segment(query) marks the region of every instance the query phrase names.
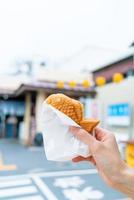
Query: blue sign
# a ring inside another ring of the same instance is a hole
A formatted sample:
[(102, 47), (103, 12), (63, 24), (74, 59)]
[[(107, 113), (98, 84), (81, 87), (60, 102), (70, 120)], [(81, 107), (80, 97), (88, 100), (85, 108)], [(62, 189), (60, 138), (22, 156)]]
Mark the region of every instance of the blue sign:
[(107, 120), (109, 125), (117, 125), (126, 126), (130, 125), (131, 117), (131, 111), (130, 104), (126, 103), (120, 103), (116, 104), (113, 104), (108, 106)]
[(110, 105), (108, 108), (108, 116), (130, 116), (130, 105), (126, 103), (124, 104), (120, 104)]

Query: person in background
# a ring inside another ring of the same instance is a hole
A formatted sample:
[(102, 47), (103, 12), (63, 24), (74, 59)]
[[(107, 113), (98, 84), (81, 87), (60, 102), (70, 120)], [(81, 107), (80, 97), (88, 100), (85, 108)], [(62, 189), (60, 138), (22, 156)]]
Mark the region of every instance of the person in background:
[(113, 188), (123, 193), (133, 199), (134, 199), (134, 169), (129, 168), (126, 163), (122, 160), (120, 154), (116, 140), (114, 134), (113, 134), (107, 130), (103, 129), (99, 127), (95, 128), (95, 137), (94, 137), (84, 130), (80, 128), (72, 127), (70, 127), (70, 131), (80, 140), (89, 146), (90, 152), (91, 152), (91, 156), (86, 158), (79, 156), (73, 159), (73, 162), (88, 161), (92, 162), (96, 167), (100, 175), (107, 184)]

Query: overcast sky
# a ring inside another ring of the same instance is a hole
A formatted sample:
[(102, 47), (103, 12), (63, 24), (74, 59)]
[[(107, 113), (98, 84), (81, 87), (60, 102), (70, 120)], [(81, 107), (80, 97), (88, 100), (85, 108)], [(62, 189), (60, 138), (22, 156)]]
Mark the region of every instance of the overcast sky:
[[(50, 61), (59, 63), (64, 66), (68, 59), (72, 60), (84, 52), (90, 51), (89, 52), (93, 69), (97, 64), (92, 61), (98, 60), (99, 63), (109, 60), (114, 56), (118, 55), (118, 53), (126, 51), (128, 46), (134, 39), (134, 0), (0, 0), (0, 70), (3, 71), (11, 68), (16, 60), (25, 58), (31, 59), (42, 58), (47, 59)], [(88, 64), (84, 63), (85, 66), (91, 68), (90, 62), (88, 59)]]

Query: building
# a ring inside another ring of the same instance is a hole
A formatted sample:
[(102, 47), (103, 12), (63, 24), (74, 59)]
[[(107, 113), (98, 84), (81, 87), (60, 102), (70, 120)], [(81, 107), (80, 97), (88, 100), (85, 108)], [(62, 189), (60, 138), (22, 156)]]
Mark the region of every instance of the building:
[[(4, 83), (0, 89), (0, 107), (1, 111), (0, 118), (0, 123), (1, 129), (0, 136), (3, 137), (14, 138), (18, 138), (23, 144), (29, 145), (33, 143), (33, 140), (36, 134), (42, 132), (41, 120), (41, 116), (42, 104), (46, 97), (51, 94), (56, 93), (63, 93), (67, 95), (76, 99), (80, 99), (93, 98), (96, 94), (96, 93), (93, 87), (84, 88), (81, 83), (85, 78), (89, 78), (88, 74), (84, 75), (80, 74), (72, 75), (73, 74), (68, 75), (67, 73), (57, 72), (47, 70), (45, 71), (41, 71), (40, 76), (36, 77), (36, 79), (31, 79), (23, 81), (23, 79), (19, 81), (17, 77), (12, 77), (11, 80), (8, 77), (6, 82), (3, 77), (2, 83)], [(64, 87), (58, 88), (57, 83), (58, 79), (64, 81)], [(77, 84), (74, 86), (69, 85), (69, 81), (71, 81), (73, 77)], [(44, 77), (43, 75), (44, 72)]]
[(93, 71), (92, 74), (93, 72), (93, 76), (94, 82), (96, 78), (100, 76), (104, 76), (106, 78), (107, 82), (111, 82), (112, 80), (112, 76), (113, 78), (114, 73), (118, 72), (123, 74), (126, 77), (130, 76), (134, 74), (134, 57), (132, 53), (129, 54), (119, 58), (118, 59), (103, 66), (102, 66), (98, 69)]
[[(134, 89), (133, 91), (134, 83), (134, 59), (133, 54), (129, 54), (103, 66), (97, 70), (93, 71), (93, 77), (94, 81), (95, 81), (97, 77), (103, 76), (106, 80), (106, 84), (100, 87), (96, 87), (97, 95), (95, 100), (98, 107), (99, 117), (101, 120), (103, 126), (114, 132), (119, 140), (127, 140), (129, 139), (134, 140), (134, 119), (133, 121), (134, 113)], [(113, 77), (115, 73), (119, 73), (123, 74), (124, 78), (124, 80), (118, 83), (113, 82)]]

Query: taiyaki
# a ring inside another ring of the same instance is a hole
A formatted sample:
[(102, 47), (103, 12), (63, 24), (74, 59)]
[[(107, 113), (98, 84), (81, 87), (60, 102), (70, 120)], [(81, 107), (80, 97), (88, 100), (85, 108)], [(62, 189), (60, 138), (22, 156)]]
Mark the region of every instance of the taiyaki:
[(59, 93), (60, 94), (53, 94), (47, 97), (47, 99), (45, 100), (47, 104), (50, 104), (52, 106), (65, 114), (73, 120), (89, 133), (92, 133), (94, 128), (98, 125), (100, 121), (97, 119), (85, 119), (84, 116), (84, 111), (83, 104), (79, 101), (71, 98), (63, 94)]

